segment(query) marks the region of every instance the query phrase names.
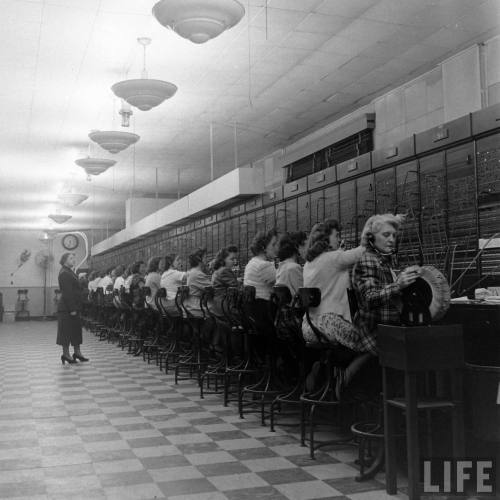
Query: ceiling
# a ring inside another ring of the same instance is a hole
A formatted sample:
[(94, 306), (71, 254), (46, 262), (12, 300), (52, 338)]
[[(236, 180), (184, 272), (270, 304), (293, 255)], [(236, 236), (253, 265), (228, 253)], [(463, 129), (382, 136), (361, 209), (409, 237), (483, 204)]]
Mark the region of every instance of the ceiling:
[[(257, 160), (419, 74), (460, 49), (499, 33), (499, 0), (266, 0), (242, 0), (247, 12), (239, 25), (204, 45), (195, 45), (163, 27), (150, 14), (155, 0), (0, 0), (3, 19), (0, 50), (0, 189), (0, 229), (42, 229), (50, 227), (47, 215), (58, 211), (74, 215), (63, 229), (123, 228), (125, 219), (125, 199), (131, 196), (174, 196), (192, 191), (210, 181), (210, 123), (213, 123), (213, 148), (215, 177), (235, 167), (235, 134), (238, 165)], [(135, 40), (142, 35), (153, 38), (146, 55), (149, 76), (175, 83), (179, 89), (175, 96), (150, 112), (134, 111), (130, 129), (120, 129), (119, 104), (109, 87), (119, 80), (140, 77), (143, 50)], [(135, 147), (113, 156), (93, 144), (89, 146), (87, 135), (92, 129), (133, 131), (142, 137)], [(73, 161), (89, 154), (118, 160), (116, 166), (88, 182), (85, 174)], [(90, 196), (80, 207), (68, 209), (57, 205), (57, 192), (70, 189)]]

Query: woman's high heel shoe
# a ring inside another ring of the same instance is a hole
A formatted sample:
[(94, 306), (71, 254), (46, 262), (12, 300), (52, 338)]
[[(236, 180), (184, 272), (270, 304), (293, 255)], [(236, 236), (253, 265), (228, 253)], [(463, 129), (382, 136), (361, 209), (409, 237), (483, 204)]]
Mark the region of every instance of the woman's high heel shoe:
[(73, 359), (75, 363), (77, 359), (78, 360), (82, 362), (86, 362), (89, 361), (89, 358), (85, 358), (84, 356), (80, 354), (74, 353), (73, 355)]
[(64, 366), (65, 362), (68, 362), (68, 364), (73, 364), (77, 362), (76, 360), (71, 358), (72, 357), (66, 356), (64, 354), (62, 355), (61, 356), (61, 361)]

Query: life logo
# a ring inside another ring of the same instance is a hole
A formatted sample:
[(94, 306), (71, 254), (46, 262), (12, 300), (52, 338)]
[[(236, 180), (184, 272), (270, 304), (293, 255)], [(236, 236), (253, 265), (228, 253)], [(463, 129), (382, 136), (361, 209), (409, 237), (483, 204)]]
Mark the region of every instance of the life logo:
[(438, 495), (456, 495), (461, 496), (480, 495), (496, 497), (497, 486), (496, 476), (497, 472), (495, 459), (490, 458), (465, 458), (461, 459), (445, 458), (433, 458), (421, 460), (421, 469), (423, 480), (423, 493)]

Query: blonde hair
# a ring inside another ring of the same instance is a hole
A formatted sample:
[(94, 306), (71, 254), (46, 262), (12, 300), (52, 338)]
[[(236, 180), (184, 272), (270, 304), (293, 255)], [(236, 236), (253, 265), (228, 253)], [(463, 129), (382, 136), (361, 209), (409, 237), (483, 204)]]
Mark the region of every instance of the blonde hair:
[(384, 224), (389, 224), (393, 226), (396, 231), (399, 231), (407, 216), (403, 214), (395, 214), (387, 213), (385, 214), (377, 214), (370, 217), (366, 222), (362, 231), (361, 238), (361, 245), (366, 246), (368, 245), (369, 239), (379, 232)]

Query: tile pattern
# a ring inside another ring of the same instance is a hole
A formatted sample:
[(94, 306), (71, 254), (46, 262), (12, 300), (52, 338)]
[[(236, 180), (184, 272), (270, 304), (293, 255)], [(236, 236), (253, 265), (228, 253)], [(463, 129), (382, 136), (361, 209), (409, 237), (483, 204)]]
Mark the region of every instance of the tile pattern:
[(257, 416), (249, 415), (240, 421), (234, 406), (224, 407), (219, 396), (211, 395), (201, 401), (195, 382), (184, 381), (175, 387), (172, 375), (164, 375), (154, 364), (148, 365), (139, 358), (130, 357), (114, 345), (99, 341), (89, 333), (84, 334), (83, 352), (92, 360), (88, 363), (62, 366), (59, 360), (59, 348), (55, 344), (55, 322), (0, 324), (0, 498), (22, 500), (96, 499), (125, 500), (170, 499), (174, 500), (321, 499), (379, 500), (386, 498), (383, 482), (375, 480), (358, 484), (354, 479), (356, 450), (348, 447), (320, 450), (315, 461), (309, 459), (306, 448), (301, 448), (296, 433), (279, 427), (275, 433), (261, 426)]

